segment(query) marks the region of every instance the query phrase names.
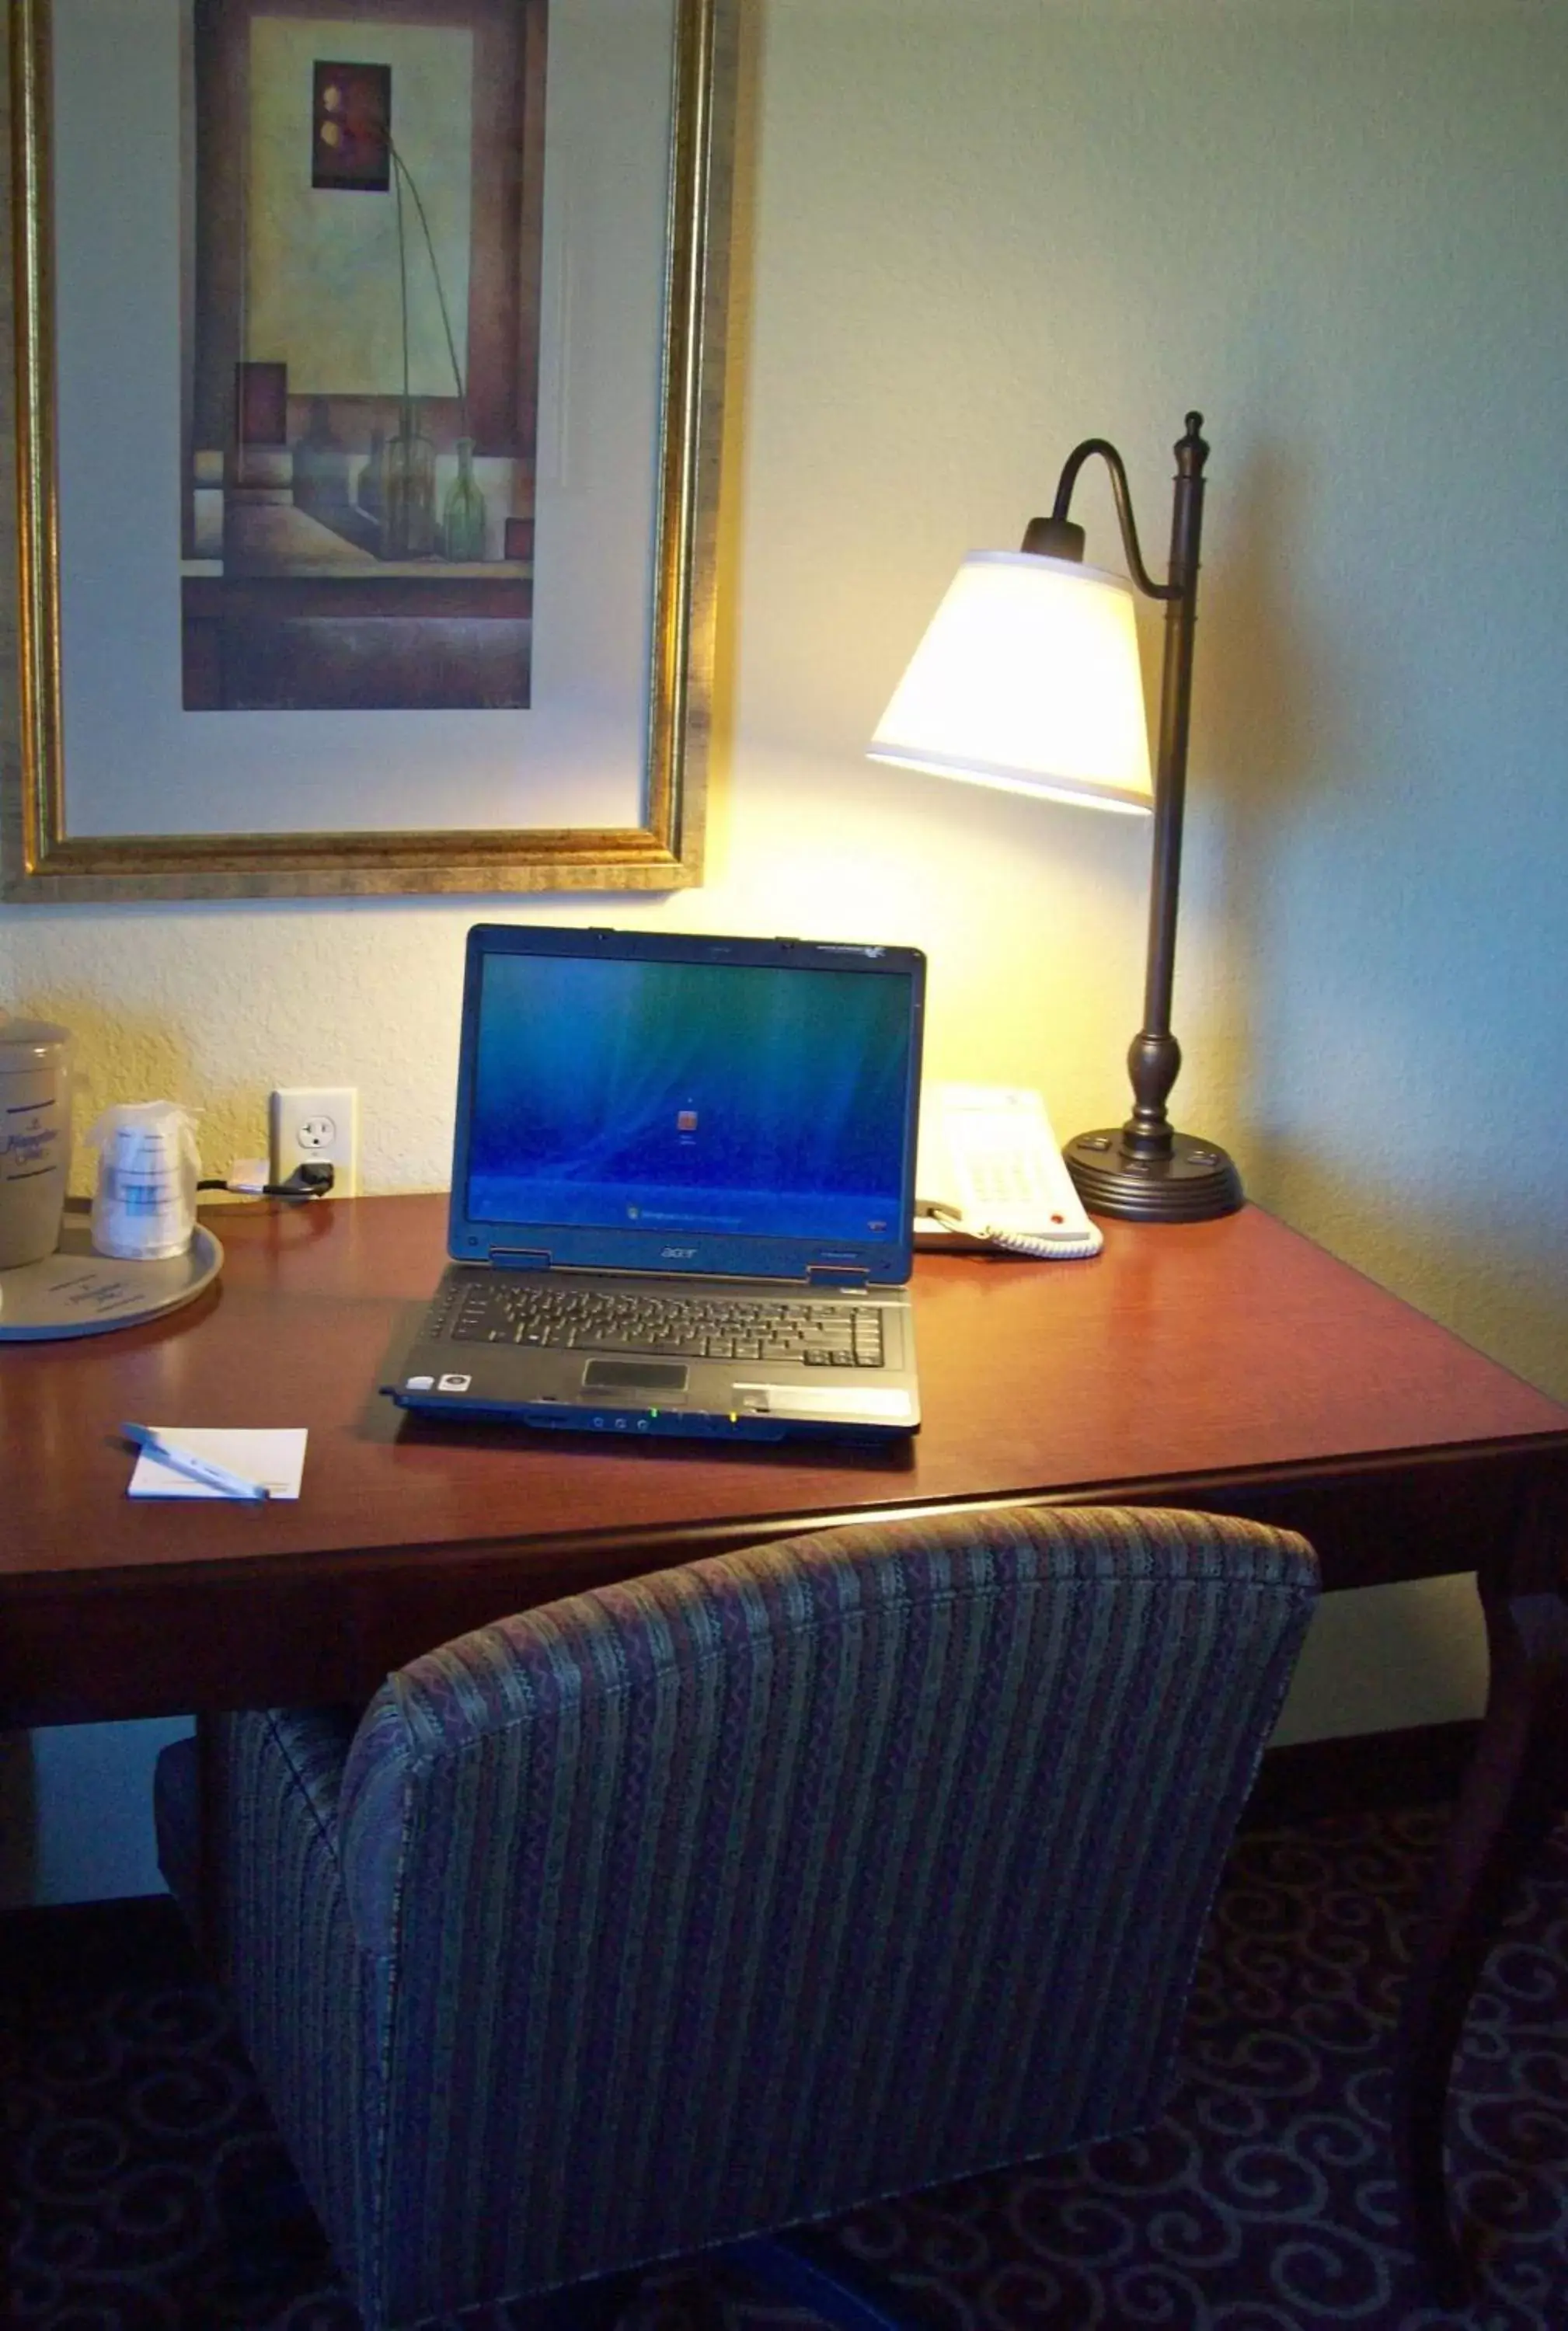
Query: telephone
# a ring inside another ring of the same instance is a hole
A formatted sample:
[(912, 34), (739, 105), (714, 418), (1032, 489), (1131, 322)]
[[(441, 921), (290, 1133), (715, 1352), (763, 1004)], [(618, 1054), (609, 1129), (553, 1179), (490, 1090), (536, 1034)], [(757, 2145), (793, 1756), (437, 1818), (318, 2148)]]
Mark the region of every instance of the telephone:
[(1104, 1236), (1088, 1217), (1068, 1173), (1040, 1094), (1030, 1089), (938, 1082), (923, 1094), (919, 1134), (915, 1230), (917, 1247), (980, 1246), (1045, 1259), (1087, 1259), (1100, 1252)]

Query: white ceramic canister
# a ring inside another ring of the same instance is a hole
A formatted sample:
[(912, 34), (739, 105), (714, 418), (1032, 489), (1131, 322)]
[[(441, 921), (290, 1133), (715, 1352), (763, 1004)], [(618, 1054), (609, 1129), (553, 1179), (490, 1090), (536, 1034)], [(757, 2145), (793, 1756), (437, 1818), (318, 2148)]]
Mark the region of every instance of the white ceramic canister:
[(54, 1251), (59, 1241), (71, 1161), (71, 1089), (68, 1030), (39, 1020), (0, 1019), (0, 1270), (42, 1261)]

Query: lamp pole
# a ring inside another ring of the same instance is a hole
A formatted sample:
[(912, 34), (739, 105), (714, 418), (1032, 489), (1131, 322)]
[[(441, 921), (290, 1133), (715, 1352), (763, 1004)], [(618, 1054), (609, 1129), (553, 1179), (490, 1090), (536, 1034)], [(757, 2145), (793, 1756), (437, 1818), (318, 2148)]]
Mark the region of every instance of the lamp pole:
[(1192, 412), (1177, 444), (1168, 578), (1163, 585), (1149, 576), (1140, 552), (1124, 463), (1116, 448), (1102, 439), (1084, 441), (1064, 464), (1051, 518), (1031, 521), (1023, 549), (1082, 560), (1084, 534), (1067, 516), (1079, 471), (1095, 454), (1107, 461), (1128, 565), (1137, 588), (1165, 604), (1164, 643), (1156, 768), (1144, 1019), (1126, 1056), (1135, 1105), (1123, 1126), (1081, 1135), (1068, 1143), (1063, 1155), (1084, 1204), (1100, 1213), (1134, 1221), (1194, 1221), (1233, 1213), (1242, 1203), (1241, 1181), (1232, 1160), (1213, 1143), (1174, 1130), (1165, 1108), (1183, 1058), (1171, 1022), (1204, 480), (1208, 447), (1202, 435), (1202, 414)]

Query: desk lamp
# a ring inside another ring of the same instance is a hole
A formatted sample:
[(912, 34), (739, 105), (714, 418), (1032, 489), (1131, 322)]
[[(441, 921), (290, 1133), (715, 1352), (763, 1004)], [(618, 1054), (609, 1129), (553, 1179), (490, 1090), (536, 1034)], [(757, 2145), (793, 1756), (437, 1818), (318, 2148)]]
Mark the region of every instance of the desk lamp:
[[(1101, 438), (1080, 442), (1064, 463), (1050, 518), (1031, 519), (1021, 551), (977, 551), (965, 557), (894, 695), (869, 747), (872, 758), (1041, 797), (1155, 816), (1144, 1021), (1127, 1053), (1135, 1105), (1124, 1126), (1079, 1136), (1065, 1146), (1067, 1167), (1085, 1204), (1104, 1215), (1145, 1222), (1196, 1221), (1231, 1213), (1243, 1202), (1234, 1162), (1213, 1143), (1173, 1130), (1164, 1107), (1182, 1061), (1170, 1023), (1205, 460), (1201, 414), (1189, 413), (1177, 456), (1168, 580), (1153, 580), (1141, 556), (1124, 461), (1116, 447)], [(1152, 787), (1131, 581), (1084, 565), (1085, 531), (1067, 516), (1079, 471), (1092, 454), (1107, 464), (1127, 564), (1138, 588), (1166, 605), (1157, 767)]]

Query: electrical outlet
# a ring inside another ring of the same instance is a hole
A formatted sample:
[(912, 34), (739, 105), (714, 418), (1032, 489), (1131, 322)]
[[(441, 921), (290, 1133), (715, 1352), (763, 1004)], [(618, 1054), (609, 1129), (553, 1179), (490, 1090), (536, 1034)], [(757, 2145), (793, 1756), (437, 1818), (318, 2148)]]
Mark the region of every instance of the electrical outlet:
[(282, 1184), (303, 1163), (330, 1163), (334, 1168), (333, 1195), (352, 1196), (357, 1193), (357, 1092), (356, 1088), (280, 1088), (273, 1090), (269, 1103), (271, 1179)]

